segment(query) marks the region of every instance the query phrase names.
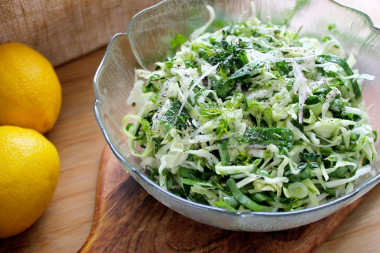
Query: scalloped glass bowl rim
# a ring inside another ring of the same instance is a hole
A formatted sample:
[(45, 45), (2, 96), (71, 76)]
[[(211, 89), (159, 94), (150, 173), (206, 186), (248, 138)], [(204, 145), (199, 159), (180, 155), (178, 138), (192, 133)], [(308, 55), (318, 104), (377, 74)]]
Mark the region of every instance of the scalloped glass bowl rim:
[[(99, 99), (99, 94), (97, 88), (97, 82), (100, 70), (103, 68), (105, 60), (109, 55), (109, 48), (119, 36), (128, 36), (131, 25), (136, 17), (149, 10), (150, 10), (171, 0), (164, 0), (137, 13), (130, 21), (125, 33), (118, 33), (114, 35), (108, 45), (104, 56), (95, 74), (93, 82), (95, 93), (95, 98), (94, 109), (96, 121), (108, 144), (114, 154), (122, 164), (123, 169), (137, 176), (158, 191), (175, 199), (183, 204), (203, 209), (211, 210), (215, 212), (228, 213), (229, 215), (241, 217), (242, 216), (273, 216), (277, 217), (286, 216), (295, 216), (331, 207), (352, 198), (368, 188), (374, 188), (380, 181), (380, 172), (374, 177), (364, 183), (350, 193), (326, 203), (317, 206), (295, 211), (273, 212), (233, 212), (219, 208), (194, 202), (180, 197), (164, 189), (152, 181), (143, 173), (134, 168), (124, 157), (119, 151), (109, 136), (104, 126), (99, 107), (100, 102)], [(369, 16), (365, 13), (359, 10), (347, 6), (333, 0), (329, 0), (332, 2), (359, 14), (366, 19), (371, 29), (380, 33), (380, 28), (375, 26)], [(131, 48), (134, 54), (137, 55), (135, 49), (132, 44)], [(143, 66), (138, 57), (136, 57), (139, 64)]]

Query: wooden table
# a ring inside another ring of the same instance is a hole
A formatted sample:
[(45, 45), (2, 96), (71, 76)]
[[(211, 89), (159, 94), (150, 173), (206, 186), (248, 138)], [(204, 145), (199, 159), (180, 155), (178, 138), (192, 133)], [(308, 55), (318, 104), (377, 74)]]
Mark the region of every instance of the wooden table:
[[(59, 152), (61, 161), (61, 172), (58, 187), (52, 200), (42, 217), (29, 229), (23, 233), (11, 238), (0, 240), (0, 252), (75, 252), (83, 245), (90, 231), (94, 208), (97, 177), (99, 161), (105, 142), (95, 120), (92, 107), (94, 100), (92, 85), (92, 79), (105, 51), (103, 48), (86, 56), (61, 66), (56, 69), (63, 88), (63, 107), (58, 121), (54, 129), (46, 135), (56, 146)], [(368, 194), (358, 207), (330, 237), (327, 241), (314, 252), (380, 252), (380, 246), (380, 188), (380, 184)], [(368, 1), (341, 0), (339, 1), (367, 11), (376, 25), (380, 26), (380, 19), (378, 15), (380, 7), (380, 2)]]

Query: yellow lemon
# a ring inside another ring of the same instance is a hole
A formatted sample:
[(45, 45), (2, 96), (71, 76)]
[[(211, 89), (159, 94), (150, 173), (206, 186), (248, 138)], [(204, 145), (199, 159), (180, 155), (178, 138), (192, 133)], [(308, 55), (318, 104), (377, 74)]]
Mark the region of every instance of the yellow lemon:
[(0, 238), (4, 238), (15, 235), (25, 230), (29, 227), (39, 218), (46, 208), (52, 197), (58, 181), (60, 163), (58, 153), (54, 145), (41, 134), (34, 130), (12, 126), (0, 126)]
[(42, 133), (44, 133), (52, 128), (56, 121), (61, 107), (61, 86), (57, 76), (53, 68), (47, 59), (38, 52), (28, 46), (18, 43), (9, 43), (0, 45), (0, 125), (14, 125), (34, 129)]

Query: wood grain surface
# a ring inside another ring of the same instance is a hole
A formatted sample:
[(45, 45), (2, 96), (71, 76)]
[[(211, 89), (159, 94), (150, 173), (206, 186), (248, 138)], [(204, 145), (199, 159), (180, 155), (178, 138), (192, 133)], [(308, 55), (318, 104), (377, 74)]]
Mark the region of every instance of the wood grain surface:
[(301, 227), (283, 231), (264, 233), (237, 232), (224, 230), (205, 225), (191, 220), (169, 209), (149, 195), (131, 176), (124, 171), (108, 146), (104, 150), (100, 165), (93, 226), (89, 237), (80, 253), (101, 252), (198, 252), (284, 252), (303, 253), (310, 252), (322, 243), (330, 235), (361, 201), (361, 199), (330, 216), (317, 222)]
[[(61, 163), (61, 171), (60, 180), (54, 196), (46, 211), (38, 221), (28, 230), (14, 237), (0, 240), (0, 252), (39, 252), (44, 253), (59, 252), (76, 252), (82, 247), (90, 233), (94, 211), (97, 180), (100, 159), (105, 143), (104, 139), (95, 121), (92, 108), (94, 100), (92, 85), (92, 79), (105, 51), (104, 48), (61, 66), (57, 70), (63, 89), (63, 104), (61, 113), (56, 126), (47, 136), (57, 147), (60, 155)], [(361, 203), (327, 239), (327, 240), (314, 251), (318, 253), (327, 252), (380, 252), (380, 186), (378, 186), (367, 194)], [(359, 1), (355, 0), (338, 0), (343, 3), (354, 6), (370, 14), (375, 24), (380, 25), (380, 1), (366, 0)], [(130, 240), (135, 240), (132, 232)], [(133, 241), (137, 245), (139, 241)]]

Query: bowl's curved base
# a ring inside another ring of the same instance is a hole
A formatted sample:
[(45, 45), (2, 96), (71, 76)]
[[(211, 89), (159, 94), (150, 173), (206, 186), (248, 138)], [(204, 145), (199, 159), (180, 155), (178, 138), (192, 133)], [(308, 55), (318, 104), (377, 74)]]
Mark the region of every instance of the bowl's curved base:
[[(99, 172), (96, 204), (92, 230), (88, 239), (80, 252), (97, 251), (107, 252), (111, 251), (134, 252), (176, 252), (183, 251), (202, 252), (221, 251), (226, 252), (231, 251), (248, 252), (254, 249), (259, 252), (264, 249), (268, 252), (309, 252), (326, 240), (328, 236), (332, 233), (358, 204), (360, 199), (347, 207), (324, 219), (302, 227), (277, 232), (259, 233), (239, 232), (219, 229), (196, 222), (181, 215), (166, 207), (149, 195), (129, 174), (124, 171), (108, 146), (104, 150)], [(321, 235), (320, 231), (324, 231)]]

